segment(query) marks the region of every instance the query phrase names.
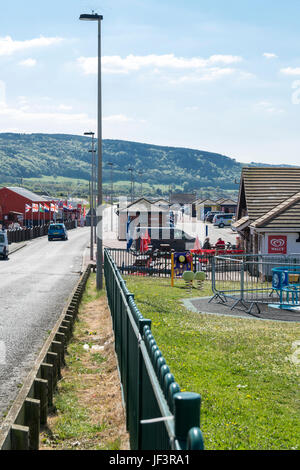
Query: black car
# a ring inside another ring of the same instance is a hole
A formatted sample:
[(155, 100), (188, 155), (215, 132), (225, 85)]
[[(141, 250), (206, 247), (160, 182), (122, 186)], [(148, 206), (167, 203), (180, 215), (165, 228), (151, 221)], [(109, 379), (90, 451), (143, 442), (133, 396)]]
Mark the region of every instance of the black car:
[(193, 249), (196, 239), (180, 229), (172, 227), (137, 227), (135, 230), (134, 238), (132, 246), (132, 249), (140, 251), (140, 243), (141, 239), (149, 235), (150, 240), (149, 241), (152, 251), (157, 250), (165, 251), (174, 250), (178, 252), (183, 251), (187, 251)]

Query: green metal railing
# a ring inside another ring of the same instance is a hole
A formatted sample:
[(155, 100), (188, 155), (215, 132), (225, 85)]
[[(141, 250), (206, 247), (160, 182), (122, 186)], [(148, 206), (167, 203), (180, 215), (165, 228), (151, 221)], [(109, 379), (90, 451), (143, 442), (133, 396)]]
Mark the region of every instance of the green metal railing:
[(169, 368), (151, 332), (151, 320), (145, 319), (140, 312), (135, 303), (133, 294), (128, 291), (126, 284), (108, 250), (104, 249), (104, 269), (108, 301), (112, 317), (113, 327), (115, 335), (115, 348), (118, 361), (126, 412), (126, 423), (130, 438), (130, 446), (132, 450), (204, 450), (203, 437), (200, 428), (200, 410), (201, 398), (199, 394), (187, 392), (180, 392), (180, 388)]

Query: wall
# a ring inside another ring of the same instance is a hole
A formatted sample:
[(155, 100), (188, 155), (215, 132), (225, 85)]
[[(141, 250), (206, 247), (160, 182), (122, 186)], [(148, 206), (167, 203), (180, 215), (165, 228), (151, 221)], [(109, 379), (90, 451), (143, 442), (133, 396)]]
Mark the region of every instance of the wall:
[(292, 233), (280, 232), (273, 233), (268, 232), (270, 233), (261, 234), (261, 243), (259, 252), (262, 254), (268, 254), (268, 236), (271, 235), (286, 235), (287, 237), (287, 254), (300, 253), (300, 243), (295, 242), (299, 237), (299, 233)]

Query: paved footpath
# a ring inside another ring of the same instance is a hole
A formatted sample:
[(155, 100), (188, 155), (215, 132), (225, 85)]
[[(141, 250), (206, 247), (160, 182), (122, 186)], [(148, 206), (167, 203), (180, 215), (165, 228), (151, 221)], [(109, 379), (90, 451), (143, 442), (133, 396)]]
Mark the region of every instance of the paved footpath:
[(63, 308), (79, 278), (82, 267), (82, 255), (88, 243), (88, 228), (79, 228), (68, 232), (69, 240), (48, 242), (47, 237), (42, 237), (26, 242), (26, 246), (19, 250), (9, 254), (9, 260), (0, 260), (0, 405), (0, 418), (7, 409), (11, 401), (15, 399), (20, 386), (30, 370), (44, 342), (57, 320)]

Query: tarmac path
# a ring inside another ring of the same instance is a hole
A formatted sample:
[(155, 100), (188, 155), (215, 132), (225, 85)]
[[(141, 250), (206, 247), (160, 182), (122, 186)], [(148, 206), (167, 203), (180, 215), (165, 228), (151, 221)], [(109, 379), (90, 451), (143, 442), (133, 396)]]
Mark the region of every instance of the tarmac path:
[(31, 368), (45, 340), (55, 324), (80, 275), (82, 267), (83, 254), (89, 242), (89, 229), (85, 227), (68, 231), (69, 241), (63, 241), (57, 240), (49, 242), (46, 236), (28, 242), (22, 249), (10, 254), (8, 260), (0, 260), (0, 421), (9, 406), (16, 396), (21, 385)]

